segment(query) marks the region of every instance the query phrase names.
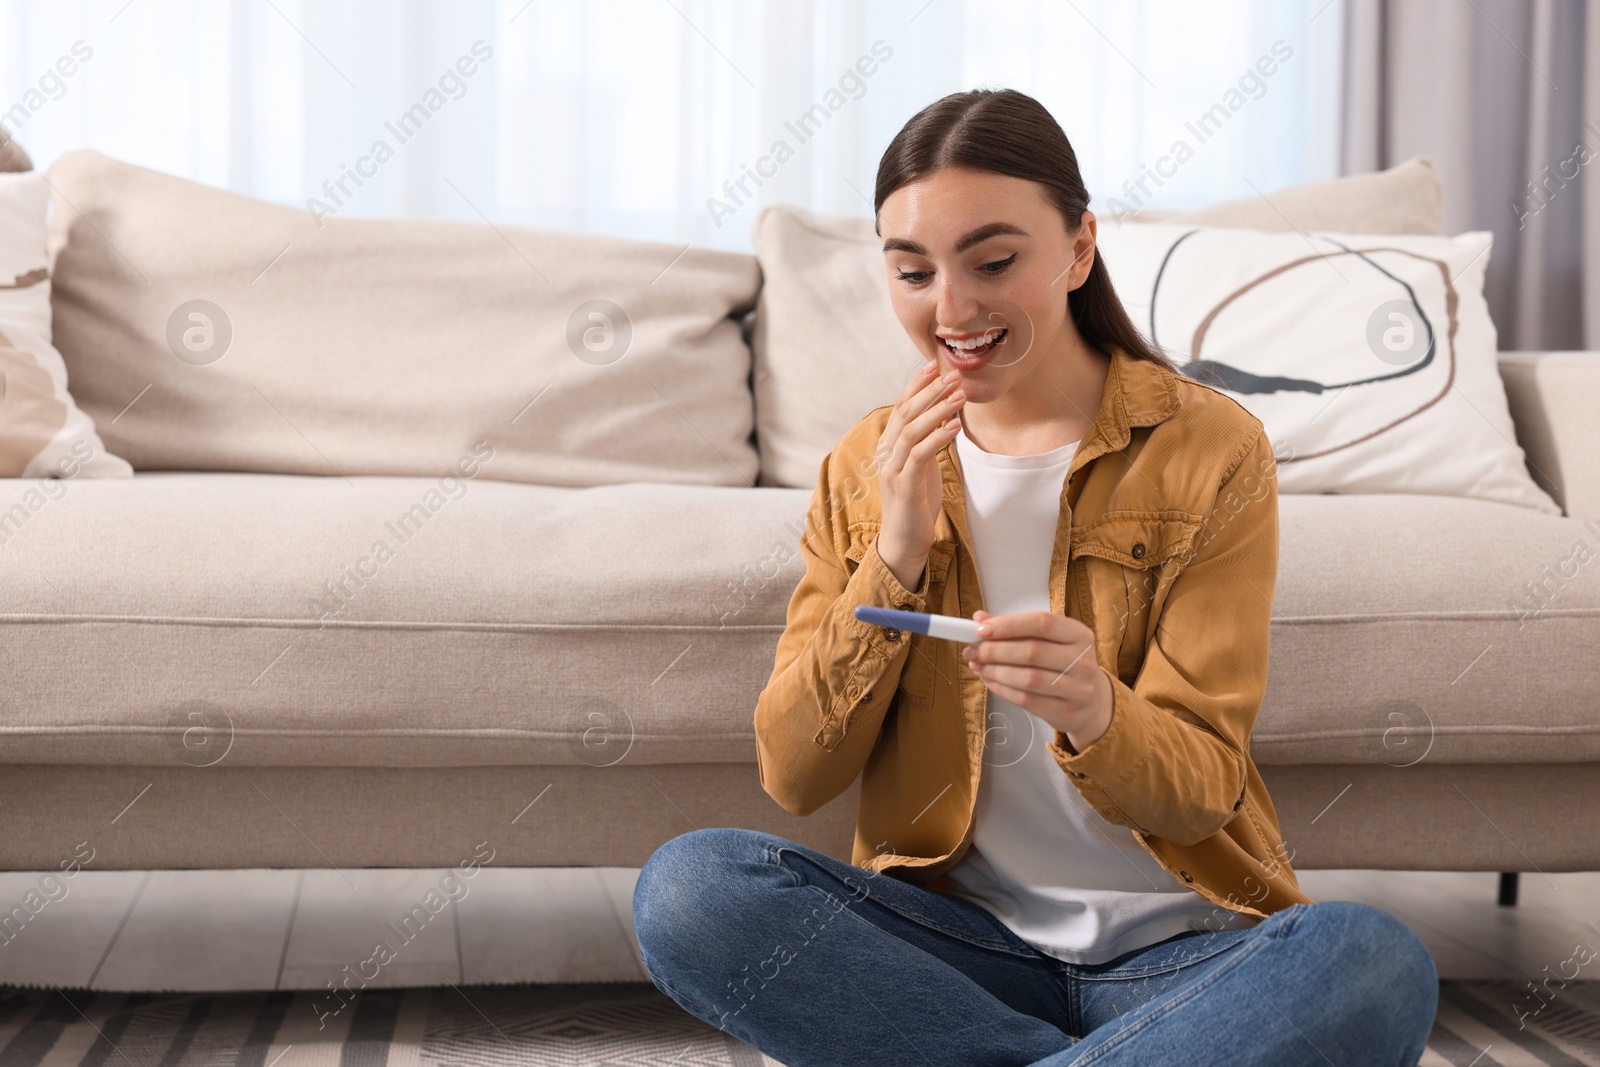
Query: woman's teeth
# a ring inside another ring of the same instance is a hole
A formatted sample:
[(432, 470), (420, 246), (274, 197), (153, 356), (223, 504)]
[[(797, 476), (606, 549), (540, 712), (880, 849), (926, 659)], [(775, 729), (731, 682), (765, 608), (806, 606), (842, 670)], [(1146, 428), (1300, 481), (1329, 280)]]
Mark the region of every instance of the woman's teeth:
[(1002, 328), (990, 331), (978, 337), (966, 340), (944, 338), (940, 339), (954, 355), (964, 359), (976, 358), (987, 353), (1003, 342), (1008, 329)]

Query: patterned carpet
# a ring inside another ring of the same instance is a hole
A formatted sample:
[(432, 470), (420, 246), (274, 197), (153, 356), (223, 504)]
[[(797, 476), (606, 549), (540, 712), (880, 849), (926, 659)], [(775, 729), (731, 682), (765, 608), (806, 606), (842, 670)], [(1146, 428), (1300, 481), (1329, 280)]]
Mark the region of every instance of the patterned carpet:
[[(763, 1067), (775, 1062), (684, 1013), (650, 984), (598, 984), (453, 987), (365, 991), (342, 1005), (321, 993), (130, 994), (0, 987), (0, 1067), (182, 1067), (186, 1065), (258, 1067), (499, 1067), (512, 1065), (610, 1067)], [(1441, 986), (1440, 1011), (1422, 1067), (1519, 1067), (1600, 1065), (1600, 982), (1575, 982), (1555, 990), (1550, 1001), (1535, 1000), (1522, 981), (1448, 981)]]

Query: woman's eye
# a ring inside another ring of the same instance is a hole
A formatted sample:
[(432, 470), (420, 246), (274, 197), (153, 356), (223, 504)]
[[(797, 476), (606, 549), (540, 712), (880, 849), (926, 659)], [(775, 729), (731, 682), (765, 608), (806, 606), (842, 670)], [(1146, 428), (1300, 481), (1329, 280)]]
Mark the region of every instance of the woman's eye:
[(928, 276), (929, 272), (911, 272), (901, 271), (897, 273), (897, 279), (915, 284), (921, 283)]
[(982, 265), (981, 269), (986, 272), (992, 274), (1001, 274), (1016, 258), (1017, 254), (1013, 253), (1012, 255), (1003, 260), (994, 261)]

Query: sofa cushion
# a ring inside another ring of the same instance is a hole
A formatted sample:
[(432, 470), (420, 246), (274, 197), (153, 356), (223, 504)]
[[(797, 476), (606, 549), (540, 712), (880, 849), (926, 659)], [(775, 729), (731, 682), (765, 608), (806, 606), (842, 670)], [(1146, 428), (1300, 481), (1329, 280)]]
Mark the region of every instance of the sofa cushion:
[(760, 279), (754, 256), (591, 235), (552, 233), (472, 222), (326, 217), (217, 190), (86, 152), (74, 152), (52, 165), (56, 338), (81, 405), (99, 422), (111, 450), (142, 470), (224, 470), (329, 475), (441, 475), (481, 439), (498, 449), (489, 478), (562, 486), (587, 486), (638, 481), (749, 486), (756, 476), (749, 355), (737, 318), (753, 305)]
[(1595, 412), (1600, 410), (1600, 354), (1585, 351), (1537, 352), (1502, 351), (1498, 355), (1499, 370), (1506, 389), (1508, 406), (1516, 427), (1518, 445), (1525, 450), (1529, 468), (1539, 485), (1558, 502), (1566, 515), (1587, 519), (1600, 519), (1600, 450), (1594, 446)]
[(753, 240), (764, 276), (752, 330), (756, 424), (761, 486), (814, 487), (822, 460), (849, 428), (875, 406), (893, 401), (914, 371), (926, 362), (892, 311), (886, 272), (872, 219), (822, 214), (788, 206), (764, 207), (754, 223)]
[[(492, 483), (479, 472), (446, 480), (170, 473), (55, 485), (60, 494), (19, 522), (8, 509), (34, 482), (0, 482), (0, 764), (431, 766), (755, 762), (752, 709), (769, 676), (790, 596), (804, 569), (797, 548), (810, 492), (644, 484), (576, 489)], [(1423, 749), (1434, 763), (1600, 760), (1591, 662), (1600, 641), (1600, 525), (1482, 501), (1412, 495), (1280, 496), (1281, 546), (1268, 688), (1251, 747), (1260, 763), (1402, 763)]]
[(1436, 165), (1430, 157), (1416, 156), (1385, 170), (1296, 185), (1262, 196), (1254, 195), (1187, 211), (1141, 208), (1128, 212), (1107, 212), (1107, 223), (1114, 225), (1122, 221), (1151, 222), (1243, 228), (1274, 232), (1323, 231), (1443, 236), (1443, 185)]
[[(495, 458), (470, 475), (431, 479), (144, 472), (121, 482), (57, 483), (56, 496), (20, 521), (7, 509), (35, 483), (0, 480), (0, 751), (3, 762), (159, 763), (207, 757), (205, 728), (232, 723), (229, 763), (291, 765), (451, 765), (754, 760), (753, 699), (765, 683), (796, 571), (806, 494), (646, 483), (578, 489), (516, 485), (486, 480)], [(198, 730), (180, 751), (181, 729)]]
[(1274, 604), (1268, 684), (1251, 749), (1262, 764), (1328, 764), (1382, 762), (1401, 768), (1422, 761), (1450, 764), (1600, 761), (1594, 657), (1600, 641), (1600, 524), (1510, 505), (1438, 495), (1280, 495), (1280, 561)]

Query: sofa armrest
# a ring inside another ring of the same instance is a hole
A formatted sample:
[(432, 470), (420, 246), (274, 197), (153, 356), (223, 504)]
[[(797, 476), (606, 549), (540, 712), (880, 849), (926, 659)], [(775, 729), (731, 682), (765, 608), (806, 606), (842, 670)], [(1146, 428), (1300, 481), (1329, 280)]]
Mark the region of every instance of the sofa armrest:
[(1600, 520), (1600, 351), (1535, 352), (1498, 352), (1498, 362), (1519, 444), (1526, 454), (1528, 468), (1535, 481), (1560, 504), (1569, 517)]

